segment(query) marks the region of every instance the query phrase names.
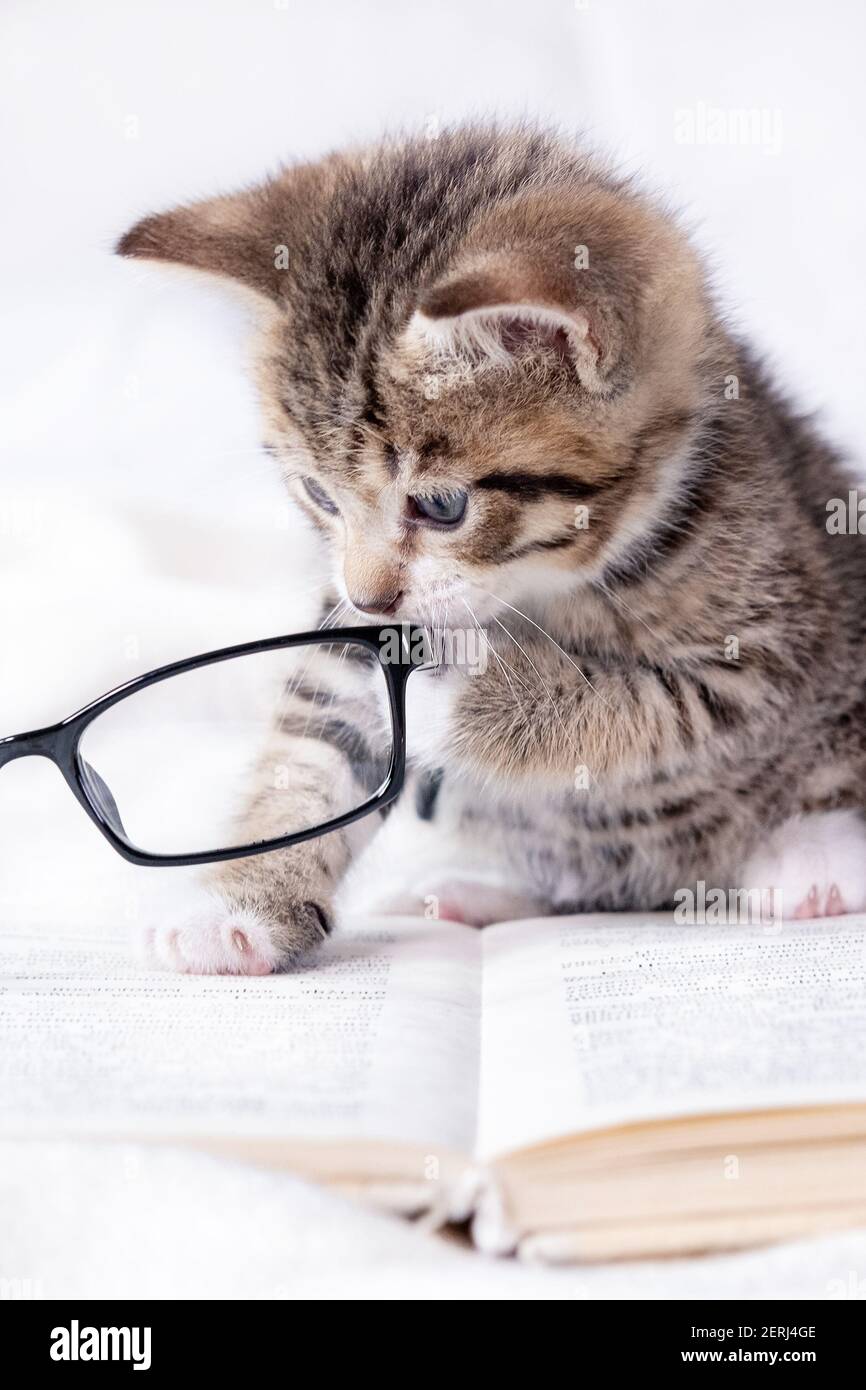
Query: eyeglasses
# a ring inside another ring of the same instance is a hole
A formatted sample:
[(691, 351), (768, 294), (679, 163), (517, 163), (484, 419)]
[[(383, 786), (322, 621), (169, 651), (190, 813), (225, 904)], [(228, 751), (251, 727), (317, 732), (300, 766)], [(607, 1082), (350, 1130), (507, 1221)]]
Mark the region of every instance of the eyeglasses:
[(0, 766), (20, 757), (43, 756), (54, 762), (92, 821), (123, 858), (140, 865), (190, 865), (217, 862), (283, 848), (348, 825), (388, 804), (401, 792), (405, 774), (405, 686), (411, 671), (431, 665), (429, 637), (425, 628), (404, 624), (385, 628), (361, 626), (283, 636), (222, 649), (158, 668), (113, 690), (55, 725), (0, 739)]

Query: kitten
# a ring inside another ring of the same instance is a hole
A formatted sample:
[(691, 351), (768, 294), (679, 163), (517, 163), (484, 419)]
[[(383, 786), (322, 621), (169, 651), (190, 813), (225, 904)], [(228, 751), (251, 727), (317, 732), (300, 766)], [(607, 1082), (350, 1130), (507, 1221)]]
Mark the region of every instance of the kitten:
[[(292, 166), (257, 187), (145, 218), (120, 240), (120, 254), (182, 264), (235, 282), (253, 294), (261, 312), (257, 359), (267, 447), (283, 464), (289, 489), (333, 553), (334, 585), (322, 612), (343, 596), (365, 620), (411, 619), (489, 629), (490, 655), (482, 674), (451, 666), (410, 680), (409, 726), (416, 764), (443, 774), (437, 798), (421, 785), (425, 850), (406, 909), (432, 893), (443, 915), (479, 922), (532, 910), (659, 909), (694, 887), (781, 889), (786, 915), (821, 915), (866, 907), (866, 542), (827, 531), (827, 499), (847, 496), (850, 483), (838, 458), (776, 393), (748, 349), (731, 336), (711, 298), (698, 256), (672, 219), (634, 188), (552, 133), (470, 127)], [(158, 927), (154, 946), (163, 960), (182, 969), (254, 972), (284, 967), (330, 929), (336, 887), (354, 852), (349, 834), (335, 834), (296, 848), (227, 864), (212, 873), (215, 893), (183, 922)], [(246, 823), (250, 839), (280, 833), (279, 796), (252, 787)], [(364, 693), (336, 668), (321, 674), (344, 719), (365, 728)], [(299, 736), (284, 728), (274, 734), (277, 760)], [(300, 712), (315, 734), (315, 714), (299, 693)]]

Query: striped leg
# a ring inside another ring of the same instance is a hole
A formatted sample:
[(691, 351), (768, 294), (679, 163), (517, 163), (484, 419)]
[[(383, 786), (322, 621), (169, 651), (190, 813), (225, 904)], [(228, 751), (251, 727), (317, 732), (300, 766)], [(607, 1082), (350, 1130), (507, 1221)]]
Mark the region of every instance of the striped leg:
[[(252, 843), (323, 823), (362, 804), (384, 779), (390, 746), (385, 685), (372, 653), (335, 644), (329, 647), (300, 649), (281, 696), (272, 734), (260, 757), (242, 809), (232, 829), (231, 843)], [(262, 974), (288, 967), (331, 931), (334, 891), (356, 848), (373, 833), (378, 816), (297, 846), (214, 866), (181, 911), (147, 932), (147, 947), (163, 966), (194, 973)]]

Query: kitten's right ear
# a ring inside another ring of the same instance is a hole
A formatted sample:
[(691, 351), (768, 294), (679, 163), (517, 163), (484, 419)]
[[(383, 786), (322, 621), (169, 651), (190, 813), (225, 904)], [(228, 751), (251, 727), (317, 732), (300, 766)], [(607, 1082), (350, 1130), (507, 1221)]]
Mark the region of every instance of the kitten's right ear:
[(271, 301), (278, 301), (283, 291), (286, 247), (279, 232), (280, 220), (276, 212), (276, 184), (268, 184), (232, 195), (219, 196), (143, 218), (121, 237), (115, 248), (120, 256), (177, 264), (228, 279)]

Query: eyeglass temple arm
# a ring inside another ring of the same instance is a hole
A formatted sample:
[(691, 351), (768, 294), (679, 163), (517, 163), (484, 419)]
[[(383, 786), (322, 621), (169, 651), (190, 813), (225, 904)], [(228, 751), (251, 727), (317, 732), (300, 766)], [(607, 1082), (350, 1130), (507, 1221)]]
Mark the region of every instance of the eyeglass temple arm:
[[(62, 726), (55, 725), (48, 728), (0, 738), (0, 768), (17, 759), (30, 756), (42, 756), (56, 762)], [(79, 758), (82, 776), (92, 801), (101, 812), (107, 823), (121, 836), (128, 838), (113, 795), (97, 771), (85, 759)]]
[(31, 756), (44, 756), (54, 760), (56, 752), (58, 725), (45, 729), (25, 732), (0, 738), (0, 767), (19, 758)]

